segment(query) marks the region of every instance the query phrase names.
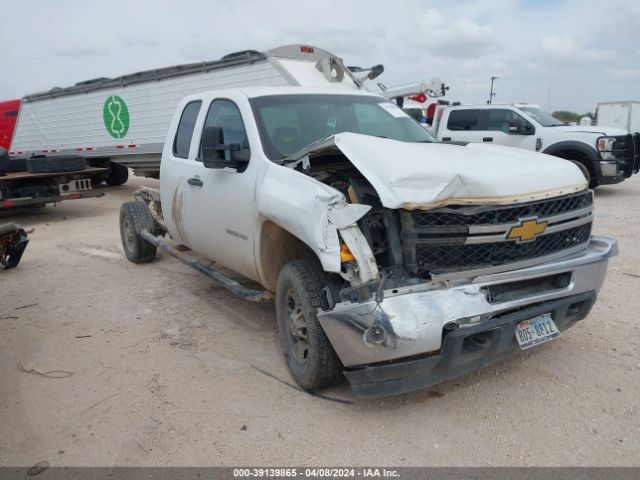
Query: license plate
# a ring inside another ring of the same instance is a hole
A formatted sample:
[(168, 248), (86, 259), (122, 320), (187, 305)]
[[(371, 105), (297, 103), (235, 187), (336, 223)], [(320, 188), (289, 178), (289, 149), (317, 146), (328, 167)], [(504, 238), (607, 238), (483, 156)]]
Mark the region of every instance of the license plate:
[(515, 330), (516, 338), (521, 349), (525, 350), (529, 348), (554, 339), (560, 336), (560, 333), (552, 318), (550, 313), (546, 313), (531, 319), (522, 321), (517, 324)]

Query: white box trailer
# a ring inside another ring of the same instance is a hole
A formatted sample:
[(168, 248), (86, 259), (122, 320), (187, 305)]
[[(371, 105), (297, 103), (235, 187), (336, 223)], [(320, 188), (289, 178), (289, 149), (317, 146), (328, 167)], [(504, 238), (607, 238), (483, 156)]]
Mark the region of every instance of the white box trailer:
[(635, 132), (640, 131), (640, 101), (622, 101), (620, 102), (605, 102), (599, 103), (597, 107), (596, 120), (597, 126), (603, 126), (616, 127), (625, 129), (629, 132)]
[(57, 88), (23, 97), (10, 154), (21, 156), (45, 155), (50, 156), (77, 154), (85, 156), (92, 167), (108, 167), (112, 178), (106, 180), (112, 185), (124, 183), (127, 178), (127, 167), (132, 168), (137, 175), (158, 177), (162, 149), (171, 118), (180, 99), (190, 94), (203, 91), (256, 86), (333, 86), (337, 88), (360, 89), (366, 79), (374, 78), (384, 70), (381, 65), (366, 69), (353, 69), (366, 74), (360, 77), (346, 68), (340, 58), (323, 49), (304, 45), (289, 45), (262, 52), (248, 50), (224, 56), (220, 60), (181, 65), (136, 73), (115, 78), (100, 78), (82, 82), (67, 88)]

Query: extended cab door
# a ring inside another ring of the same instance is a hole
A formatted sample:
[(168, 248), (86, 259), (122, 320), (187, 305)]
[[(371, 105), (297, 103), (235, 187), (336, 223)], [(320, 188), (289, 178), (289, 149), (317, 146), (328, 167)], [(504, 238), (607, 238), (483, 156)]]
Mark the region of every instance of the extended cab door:
[[(195, 251), (220, 264), (250, 278), (257, 278), (254, 259), (255, 191), (255, 167), (251, 161), (251, 150), (243, 118), (237, 103), (229, 98), (218, 98), (208, 102), (192, 102), (186, 105), (176, 132), (173, 155), (169, 157), (174, 167), (162, 165), (161, 175), (162, 195), (173, 194), (171, 213), (165, 211), (165, 217), (171, 217), (170, 232), (178, 236), (177, 240), (181, 241)], [(212, 143), (212, 132), (215, 132), (215, 139)], [(164, 163), (168, 157), (163, 156)]]
[(452, 109), (445, 112), (438, 126), (438, 139), (444, 142), (452, 141), (475, 142), (482, 142), (482, 128), (484, 117), (484, 111), (480, 109)]

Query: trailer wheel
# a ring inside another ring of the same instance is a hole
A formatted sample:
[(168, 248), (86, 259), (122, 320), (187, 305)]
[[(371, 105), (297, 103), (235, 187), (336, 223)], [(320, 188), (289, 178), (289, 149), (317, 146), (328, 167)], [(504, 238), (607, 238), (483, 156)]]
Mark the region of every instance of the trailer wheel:
[(27, 158), (26, 163), (27, 171), (31, 173), (53, 173), (78, 171), (86, 169), (86, 161), (84, 157), (73, 155), (68, 156), (54, 157), (39, 157)]
[(127, 182), (129, 174), (128, 168), (122, 165), (112, 162), (110, 166), (110, 172), (105, 181), (110, 186), (119, 186)]
[(156, 233), (155, 222), (146, 204), (140, 201), (131, 201), (123, 204), (120, 210), (120, 227), (121, 239), (125, 254), (128, 260), (134, 263), (145, 263), (153, 261), (156, 256), (157, 248), (143, 239), (140, 234), (145, 229), (154, 236)]
[(326, 283), (326, 276), (315, 259), (307, 258), (290, 261), (284, 266), (279, 274), (276, 290), (276, 310), (278, 330), (286, 363), (294, 379), (303, 389), (312, 392), (338, 384), (343, 380), (342, 365), (319, 322), (316, 315), (317, 309), (321, 307), (325, 293), (323, 289)]

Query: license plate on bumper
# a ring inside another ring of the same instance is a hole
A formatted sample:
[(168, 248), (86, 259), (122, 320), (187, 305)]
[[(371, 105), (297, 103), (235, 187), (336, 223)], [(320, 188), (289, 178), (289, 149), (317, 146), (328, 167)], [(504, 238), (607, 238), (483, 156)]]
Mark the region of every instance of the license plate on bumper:
[(560, 336), (560, 332), (554, 322), (550, 313), (546, 313), (533, 318), (522, 321), (517, 324), (515, 330), (516, 338), (521, 349), (524, 350), (529, 348), (554, 339)]

